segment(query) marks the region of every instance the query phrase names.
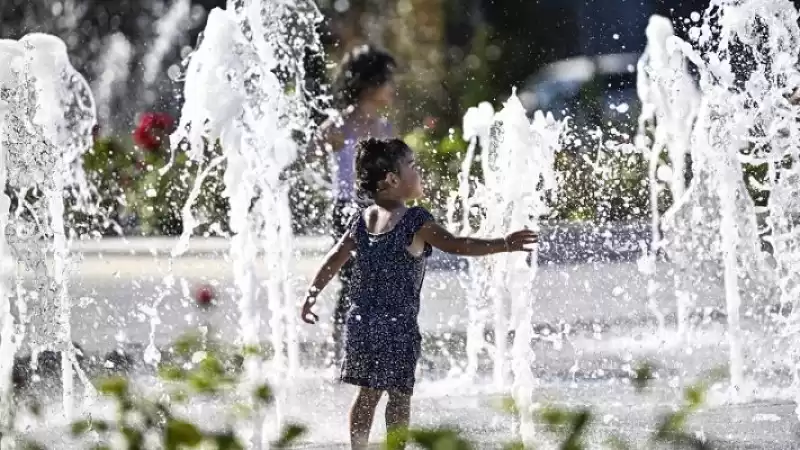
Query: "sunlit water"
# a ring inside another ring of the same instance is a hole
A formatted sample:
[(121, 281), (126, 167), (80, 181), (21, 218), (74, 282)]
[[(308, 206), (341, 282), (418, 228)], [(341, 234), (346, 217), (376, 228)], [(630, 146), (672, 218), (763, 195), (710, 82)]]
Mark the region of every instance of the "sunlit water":
[[(513, 94), (501, 111), (494, 115), (490, 105), (484, 104), (467, 112), (464, 119), (465, 137), (471, 141), (461, 170), (459, 191), (461, 212), (461, 234), (479, 234), (485, 236), (502, 236), (510, 231), (524, 228), (539, 229), (538, 219), (548, 214), (547, 195), (556, 195), (555, 157), (565, 125), (538, 111), (531, 122), (517, 96)], [(536, 359), (530, 344), (534, 334), (532, 304), (535, 300), (533, 286), (536, 282), (537, 254), (535, 250), (526, 262), (526, 254), (503, 254), (490, 257), (471, 265), (468, 304), (469, 323), (466, 338), (466, 376), (477, 382), (477, 362), (481, 351), (488, 350), (493, 360), (493, 383), (501, 391), (510, 387), (514, 400), (521, 411), (530, 412), (534, 402), (532, 394), (537, 382), (529, 364)], [(491, 299), (494, 314), (489, 322), (496, 336), (505, 336), (513, 332), (514, 340), (510, 350), (505, 339), (495, 339), (494, 345), (489, 345), (483, 335), (488, 315), (480, 306), (485, 298)], [(470, 176), (477, 141), (482, 147), (481, 164), (483, 179), (479, 184)], [(532, 444), (536, 436), (527, 417), (519, 431), (525, 442)], [(472, 231), (471, 220), (479, 223), (477, 230)], [(451, 211), (458, 201), (450, 201)], [(456, 215), (452, 212), (447, 215), (452, 218)]]
[[(454, 272), (440, 254), (431, 264), (420, 321), (425, 340), (415, 424), (459, 423), (486, 440), (515, 436), (529, 443), (543, 438), (528, 413), (516, 422), (489, 403), (508, 393), (524, 413), (557, 398), (628, 408), (629, 379), (639, 360), (651, 361), (659, 378), (654, 382), (668, 394), (712, 368), (726, 367), (729, 378), (713, 390), (715, 403), (786, 397), (797, 366), (797, 318), (796, 167), (777, 163), (797, 154), (797, 110), (783, 96), (800, 82), (795, 66), (798, 47), (797, 12), (788, 0), (713, 2), (711, 9), (694, 17), (689, 41), (679, 40), (666, 20), (654, 16), (647, 31), (648, 47), (639, 65), (639, 93), (643, 104), (639, 135), (626, 140), (608, 133), (597, 144), (646, 154), (650, 163), (651, 198), (668, 189), (675, 200), (662, 217), (655, 208), (650, 224), (542, 227), (542, 242), (529, 264), (523, 254), (469, 260), (467, 272)], [(295, 62), (312, 35), (317, 11), (302, 2), (230, 1), (226, 9), (214, 9), (185, 73), (185, 102), (177, 132), (171, 137), (173, 155), (184, 151), (207, 172), (222, 164), (233, 237), (219, 242), (191, 238), (200, 222), (191, 199), (183, 211), (186, 234), (151, 254), (124, 255), (135, 243), (114, 250), (109, 242), (102, 257), (86, 243), (79, 271), (70, 271), (70, 235), (62, 233), (66, 187), (84, 183), (73, 167), (94, 123), (94, 104), (85, 84), (68, 63), (65, 47), (51, 36), (26, 37), (33, 45), (2, 40), (0, 49), (11, 63), (0, 68), (3, 156), (0, 177), (19, 190), (42, 188), (43, 196), (30, 209), (44, 231), (12, 213), (0, 215), (0, 224), (20, 224), (0, 244), (0, 295), (3, 302), (0, 342), (2, 421), (12, 421), (8, 373), (24, 339), (34, 348), (64, 350), (59, 407), (42, 422), (26, 416), (18, 422), (49, 427), (65, 426), (74, 408), (80, 414), (98, 408), (74, 393), (72, 368), (78, 368), (70, 342), (77, 339), (87, 350), (92, 375), (105, 373), (107, 352), (122, 347), (138, 360), (141, 385), (158, 387), (150, 374), (179, 333), (202, 328), (225, 342), (272, 348), (275, 357), (248, 356), (241, 393), (266, 379), (278, 387), (277, 408), (232, 426), (255, 448), (265, 448), (280, 423), (295, 419), (321, 429), (309, 441), (346, 441), (344, 412), (352, 389), (330, 383), (321, 368), (330, 329), (300, 327), (296, 320), (299, 295), (329, 242), (313, 245), (292, 235), (284, 171), (300, 153), (297, 134), (308, 130), (308, 109), (298, 89), (288, 89), (271, 69), (286, 69), (294, 86), (303, 78)], [(447, 216), (450, 227), (461, 235), (500, 235), (522, 226), (539, 228), (550, 198), (560, 194), (554, 159), (571, 137), (569, 125), (539, 112), (530, 119), (513, 94), (497, 113), (486, 103), (465, 113), (463, 128), (469, 145)], [(757, 209), (749, 195), (741, 163), (769, 164), (762, 188), (772, 193), (768, 209)], [(191, 291), (199, 282), (212, 285), (220, 303), (205, 310), (195, 307)], [(753, 67), (742, 71), (734, 58), (745, 53), (755, 54)], [(127, 47), (114, 42), (119, 54), (108, 66), (123, 65)], [(54, 246), (53, 251), (25, 238), (43, 234)], [(684, 183), (685, 155), (691, 156), (692, 181)], [(202, 418), (208, 404), (197, 404), (188, 414)], [(792, 306), (790, 313), (774, 316), (775, 305)], [(698, 68), (699, 84), (689, 74), (687, 60)], [(762, 252), (761, 235), (772, 244), (773, 254)], [(484, 175), (480, 183), (469, 176), (478, 165)], [(29, 274), (15, 271), (16, 265), (28, 266)], [(40, 291), (28, 292), (32, 277)], [(218, 140), (222, 151), (207, 153)], [(109, 91), (112, 77), (100, 84)], [(303, 20), (280, 20), (298, 14)], [(332, 307), (323, 303), (323, 318)]]
[[(761, 191), (769, 191), (784, 175), (778, 175), (780, 161), (786, 157), (781, 144), (787, 134), (793, 134), (795, 112), (785, 98), (799, 78), (794, 62), (797, 50), (792, 45), (798, 40), (797, 13), (790, 1), (751, 1), (747, 2), (713, 2), (703, 19), (690, 32), (693, 44), (671, 37), (668, 32), (657, 33), (666, 41), (661, 53), (673, 58), (684, 56), (696, 66), (699, 73), (699, 103), (679, 100), (696, 92), (688, 84), (679, 64), (673, 64), (672, 76), (664, 76), (667, 72), (654, 73), (653, 78), (664, 77), (657, 85), (672, 103), (653, 108), (662, 115), (656, 118), (656, 140), (663, 134), (674, 136), (669, 158), (676, 161), (684, 156), (688, 136), (693, 176), (686, 190), (675, 177), (669, 185), (675, 198), (662, 223), (665, 233), (665, 251), (680, 269), (679, 276), (693, 278), (705, 262), (719, 267), (725, 294), (730, 383), (732, 399), (748, 398), (747, 365), (741, 312), (748, 304), (765, 309), (776, 300), (774, 286), (778, 281), (772, 260), (782, 260), (781, 249), (771, 255), (763, 251), (760, 235), (770, 234), (769, 221), (763, 221), (766, 211), (756, 207), (748, 191), (747, 183)], [(685, 310), (693, 294), (691, 285), (675, 285), (679, 320), (685, 320)], [(763, 181), (744, 174), (746, 164), (768, 167), (768, 175)], [(770, 197), (771, 209), (784, 208), (784, 198)], [(742, 54), (753, 55), (750, 67), (742, 64)], [(645, 94), (659, 94), (656, 89), (648, 89)], [(652, 20), (649, 30), (654, 30), (658, 23)], [(663, 144), (656, 143), (653, 148), (660, 151)], [(660, 132), (663, 127), (674, 131)]]
[[(186, 151), (195, 162), (205, 167), (203, 174), (218, 164), (225, 164), (224, 194), (230, 201), (228, 223), (231, 229), (230, 256), (236, 293), (232, 298), (240, 310), (238, 344), (246, 348), (259, 348), (266, 330), (264, 318), (269, 311), (270, 342), (273, 356), (268, 365), (258, 353), (245, 356), (242, 393), (251, 393), (263, 382), (263, 373), (269, 372), (278, 387), (296, 377), (300, 364), (296, 302), (288, 266), (293, 254), (293, 236), (288, 195), (289, 185), (283, 172), (299, 154), (295, 131), (307, 129), (309, 122), (302, 93), (303, 73), (296, 73), (294, 94), (275, 76), (278, 69), (293, 71), (285, 59), (302, 55), (306, 45), (315, 43), (293, 38), (316, 25), (315, 9), (303, 9), (302, 2), (230, 1), (225, 9), (212, 9), (200, 44), (190, 59), (184, 83), (185, 100), (178, 129), (172, 136), (173, 152)], [(278, 388), (275, 421), (265, 417), (263, 424), (237, 427), (243, 440), (263, 449), (281, 427), (286, 398)], [(183, 209), (184, 231), (172, 256), (178, 257), (187, 249), (192, 231), (201, 222), (193, 215), (191, 197)], [(218, 142), (222, 152), (208, 161), (209, 148)], [(256, 267), (260, 259), (267, 268), (266, 276), (256, 277)], [(292, 34), (281, 33), (286, 21), (293, 21)], [(199, 190), (204, 180), (202, 174), (195, 182), (193, 194)]]
[[(43, 351), (57, 352), (61, 359), (64, 414), (71, 418), (74, 400), (74, 370), (88, 383), (78, 364), (72, 341), (69, 282), (72, 260), (69, 235), (65, 225), (65, 206), (69, 192), (84, 192), (72, 200), (85, 205), (90, 193), (80, 165), (80, 156), (91, 146), (91, 130), (96, 122), (93, 98), (85, 79), (70, 65), (65, 44), (53, 36), (42, 34), (30, 34), (18, 41), (0, 40), (4, 64), (2, 78), (2, 180), (16, 196), (17, 207), (11, 212), (10, 200), (5, 194), (1, 203), (5, 212), (0, 220), (1, 228), (14, 231), (4, 235), (0, 257), (2, 264), (0, 297), (3, 304), (2, 349), (2, 371), (8, 375), (16, 353), (23, 344), (33, 356)], [(21, 277), (14, 267), (18, 264), (34, 274), (36, 283), (32, 292), (20, 287)], [(9, 378), (4, 376), (0, 391), (3, 395), (4, 421), (9, 422), (13, 409), (9, 404)], [(11, 316), (11, 298), (16, 298), (16, 318)], [(38, 318), (38, 325), (30, 321), (31, 316)], [(12, 294), (12, 284), (18, 285)]]

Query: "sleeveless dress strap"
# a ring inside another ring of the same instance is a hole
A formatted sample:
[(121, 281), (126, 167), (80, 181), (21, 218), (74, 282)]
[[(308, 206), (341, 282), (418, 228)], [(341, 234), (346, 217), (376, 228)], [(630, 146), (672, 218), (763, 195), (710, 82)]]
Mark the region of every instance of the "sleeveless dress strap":
[[(422, 227), (426, 223), (435, 220), (432, 214), (423, 207), (416, 206), (409, 209), (406, 213), (407, 216), (403, 222), (404, 226), (404, 244), (406, 247), (411, 245), (415, 235)], [(426, 242), (423, 255), (427, 257), (432, 254), (432, 247)]]
[(351, 238), (355, 239), (358, 235), (358, 230), (359, 226), (363, 213), (363, 208), (358, 208), (352, 215), (348, 223), (347, 228), (350, 234)]

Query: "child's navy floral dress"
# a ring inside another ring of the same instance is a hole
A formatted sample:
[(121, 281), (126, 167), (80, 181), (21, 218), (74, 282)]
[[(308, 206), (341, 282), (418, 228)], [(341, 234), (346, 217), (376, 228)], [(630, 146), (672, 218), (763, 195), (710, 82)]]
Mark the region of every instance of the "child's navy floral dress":
[(415, 370), (421, 350), (421, 337), (417, 321), (420, 304), (420, 292), (426, 270), (426, 261), (433, 249), (426, 243), (423, 254), (418, 257), (409, 253), (407, 247), (412, 243), (414, 236), (423, 224), (434, 219), (428, 211), (420, 207), (413, 207), (408, 209), (392, 230), (381, 234), (368, 233), (362, 212), (357, 213), (350, 222), (350, 233), (356, 245), (356, 251), (353, 257), (353, 270), (351, 290), (351, 304), (346, 321), (345, 356), (341, 373), (341, 381), (362, 387), (412, 394), (415, 383)]

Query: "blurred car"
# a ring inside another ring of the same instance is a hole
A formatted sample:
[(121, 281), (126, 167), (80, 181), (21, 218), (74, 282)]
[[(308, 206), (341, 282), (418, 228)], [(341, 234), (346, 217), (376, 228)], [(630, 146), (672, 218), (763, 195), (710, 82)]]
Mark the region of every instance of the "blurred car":
[(599, 127), (606, 131), (616, 130), (631, 135), (635, 132), (640, 106), (636, 88), (636, 67), (640, 55), (636, 53), (621, 53), (592, 56), (583, 56), (566, 59), (548, 65), (530, 78), (523, 86), (518, 95), (528, 114), (532, 115), (537, 110), (552, 112), (556, 118), (570, 117), (573, 131), (592, 130)]

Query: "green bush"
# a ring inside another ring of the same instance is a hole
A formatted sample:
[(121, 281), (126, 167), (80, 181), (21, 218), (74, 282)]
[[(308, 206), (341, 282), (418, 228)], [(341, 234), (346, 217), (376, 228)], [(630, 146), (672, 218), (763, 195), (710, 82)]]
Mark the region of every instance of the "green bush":
[(627, 153), (616, 150), (601, 149), (594, 152), (583, 150), (558, 152), (556, 159), (556, 170), (559, 181), (559, 189), (552, 205), (553, 210), (552, 218), (557, 220), (602, 222), (609, 221), (624, 221), (636, 219), (649, 215), (649, 183), (647, 171), (647, 162), (640, 153)]
[[(144, 151), (115, 138), (105, 137), (96, 140), (93, 148), (83, 156), (83, 166), (89, 180), (96, 188), (95, 199), (104, 213), (111, 221), (128, 225), (135, 221), (137, 228), (136, 233), (144, 235), (179, 235), (182, 231), (182, 210), (189, 196), (201, 167), (181, 151), (175, 152), (173, 164), (169, 150), (161, 148), (150, 151)], [(201, 192), (193, 208), (194, 214), (202, 218), (205, 223), (197, 232), (227, 232), (227, 200), (222, 196), (224, 163), (210, 171), (201, 188)], [(221, 153), (217, 145), (206, 148), (206, 162)], [(107, 225), (104, 229), (107, 233), (111, 227)], [(80, 220), (74, 219), (75, 224), (81, 224)]]
[[(204, 164), (201, 165), (189, 159), (185, 152), (177, 151), (171, 164), (169, 152), (155, 152), (144, 154), (145, 171), (129, 193), (129, 203), (139, 218), (142, 234), (178, 235), (183, 232), (182, 211), (186, 203), (199, 175), (205, 168), (205, 164), (222, 153), (218, 145), (209, 145), (205, 150)], [(228, 201), (222, 194), (224, 188), (223, 177), (225, 167), (224, 163), (211, 169), (200, 187), (200, 193), (192, 208), (193, 215), (199, 218), (202, 224), (195, 232), (201, 234), (225, 233), (229, 231), (227, 225)]]
[[(557, 153), (555, 168), (559, 182), (559, 186), (552, 207), (550, 219), (573, 221), (627, 221), (649, 215), (649, 183), (647, 171), (648, 163), (640, 153), (606, 149), (591, 151), (584, 147), (577, 149), (568, 147)], [(416, 156), (425, 180), (427, 206), (443, 209), (449, 195), (457, 189), (462, 160), (468, 145), (463, 139), (459, 128), (452, 128), (443, 136), (437, 135), (435, 130), (419, 128), (403, 137), (416, 152)], [(476, 156), (470, 175), (479, 181), (481, 177), (480, 162), (481, 150), (480, 145), (476, 150)]]
[[(161, 148), (148, 151), (137, 148), (131, 142), (111, 137), (104, 137), (96, 140), (94, 147), (83, 155), (83, 167), (90, 182), (96, 187), (93, 200), (101, 209), (100, 218), (90, 217), (84, 213), (74, 212), (69, 224), (76, 229), (100, 228), (104, 234), (118, 234), (122, 232), (144, 235), (180, 235), (183, 230), (183, 210), (199, 174), (208, 162), (221, 155), (219, 144), (207, 145), (202, 166), (189, 159), (185, 151), (177, 151), (171, 164), (172, 156), (167, 148)], [(200, 193), (193, 205), (192, 212), (203, 223), (193, 233), (203, 235), (225, 235), (229, 233), (228, 218), (229, 206), (227, 198), (223, 196), (225, 163), (223, 162), (210, 170), (201, 187)], [(303, 180), (301, 174), (302, 164), (298, 162), (285, 172), (291, 183), (290, 199), (295, 232), (321, 231), (326, 203), (323, 193)]]
[[(176, 152), (174, 162), (169, 165), (171, 155), (168, 150), (143, 151), (114, 138), (97, 139), (93, 149), (84, 155), (83, 164), (88, 177), (97, 188), (96, 195), (104, 219), (99, 227), (107, 234), (120, 232), (113, 224), (128, 225), (136, 223), (135, 233), (145, 235), (179, 235), (182, 231), (182, 211), (201, 168), (183, 152)], [(593, 151), (583, 150), (560, 151), (555, 164), (560, 182), (551, 218), (557, 220), (576, 220), (611, 221), (635, 219), (649, 214), (649, 193), (646, 162), (642, 155), (602, 149)], [(468, 145), (463, 139), (459, 128), (419, 127), (403, 137), (415, 151), (425, 180), (426, 196), (423, 204), (442, 216), (448, 197), (457, 189), (462, 160)], [(193, 213), (205, 223), (194, 233), (212, 235), (230, 232), (227, 225), (228, 203), (223, 194), (224, 163), (212, 169), (202, 186), (200, 195), (193, 207)], [(296, 168), (289, 174), (294, 181), (290, 198), (296, 232), (322, 231), (327, 201), (323, 193), (305, 186), (306, 182), (297, 175), (300, 169)], [(71, 220), (72, 225), (81, 228), (97, 222), (77, 213)], [(205, 161), (209, 161), (220, 154), (221, 150), (217, 144), (206, 149)], [(480, 179), (480, 146), (470, 176)], [(763, 178), (763, 169), (753, 173)]]
[(458, 189), (458, 178), (460, 171), (461, 161), (467, 149), (467, 143), (463, 140), (460, 129), (456, 128), (448, 129), (445, 135), (438, 135), (436, 130), (428, 128), (417, 128), (403, 137), (405, 141), (416, 153), (416, 159), (423, 177), (426, 193), (424, 203), (426, 207), (442, 214), (448, 197), (451, 192)]

